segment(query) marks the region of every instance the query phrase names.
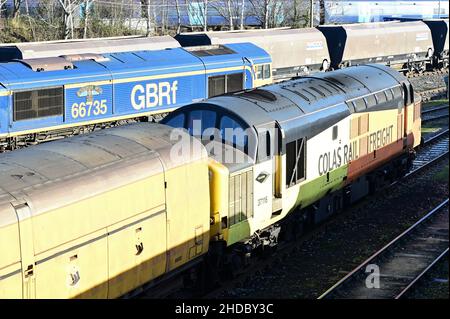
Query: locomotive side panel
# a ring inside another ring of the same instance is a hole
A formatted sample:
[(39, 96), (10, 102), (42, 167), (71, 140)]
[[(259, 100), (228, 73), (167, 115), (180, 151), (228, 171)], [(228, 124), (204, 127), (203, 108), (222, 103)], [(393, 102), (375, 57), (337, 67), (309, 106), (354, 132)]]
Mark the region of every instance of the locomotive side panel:
[(165, 174), (167, 185), (166, 191), (167, 205), (167, 232), (168, 270), (172, 270), (181, 266), (199, 256), (207, 252), (209, 239), (209, 203), (208, 170), (206, 162), (200, 161), (201, 162), (189, 164), (170, 169)]
[(296, 207), (298, 206), (305, 207), (318, 200), (326, 194), (342, 187), (346, 175), (349, 163), (356, 155), (354, 147), (346, 133), (349, 131), (349, 117), (346, 118), (329, 127), (325, 127), (319, 134), (307, 140), (306, 151), (306, 173), (305, 180), (296, 186), (298, 187), (286, 191), (295, 194), (295, 200), (291, 207)]
[[(130, 185), (116, 193), (111, 193), (104, 202), (109, 212), (108, 216), (117, 216), (117, 222), (110, 222), (108, 229), (108, 265), (109, 281), (108, 298), (116, 298), (145, 283), (165, 273), (166, 269), (166, 218), (164, 188), (164, 175), (160, 173), (134, 185)], [(125, 202), (122, 198), (129, 198)]]
[(111, 81), (91, 82), (87, 82), (76, 84), (64, 85), (65, 93), (65, 99), (64, 97), (65, 106), (64, 121), (66, 124), (90, 121), (96, 121), (114, 116), (113, 101), (113, 90)]
[(132, 114), (137, 116), (141, 113), (151, 114), (167, 112), (187, 103), (205, 98), (205, 85), (204, 70), (171, 74), (164, 76), (152, 76), (139, 78), (119, 79), (114, 80), (114, 99), (115, 111), (117, 115), (128, 115)]

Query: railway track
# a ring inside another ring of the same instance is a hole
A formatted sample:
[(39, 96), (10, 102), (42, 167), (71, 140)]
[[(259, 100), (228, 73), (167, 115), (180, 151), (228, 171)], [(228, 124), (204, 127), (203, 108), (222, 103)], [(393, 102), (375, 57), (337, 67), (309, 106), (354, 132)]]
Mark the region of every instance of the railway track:
[(443, 118), (449, 117), (449, 106), (447, 105), (439, 105), (435, 107), (432, 107), (422, 110), (421, 115), (422, 113), (422, 123), (428, 122)]
[(420, 91), (417, 93), (420, 94), (422, 98), (422, 102), (427, 102), (431, 100), (432, 98), (441, 97), (445, 96), (447, 89), (446, 87), (439, 87), (431, 89)]
[(409, 290), (440, 260), (449, 253), (449, 218), (448, 214), (449, 200), (446, 199), (413, 225), (365, 261), (319, 297), (319, 299), (399, 299)]
[(405, 177), (409, 176), (430, 165), (437, 161), (449, 153), (449, 129), (445, 129), (441, 131), (441, 132), (426, 139), (424, 141), (421, 147), (418, 151), (410, 172), (407, 173)]

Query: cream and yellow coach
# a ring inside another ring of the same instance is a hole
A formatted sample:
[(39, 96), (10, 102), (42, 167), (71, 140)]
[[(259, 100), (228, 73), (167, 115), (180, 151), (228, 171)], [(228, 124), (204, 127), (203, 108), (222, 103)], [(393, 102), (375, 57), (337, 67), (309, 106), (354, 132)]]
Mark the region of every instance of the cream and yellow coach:
[[(185, 134), (185, 139), (172, 140), (170, 128), (156, 124), (143, 123), (130, 126), (125, 126), (87, 135), (39, 145), (15, 152), (1, 154), (0, 165), (0, 298), (68, 298), (72, 297), (111, 298), (121, 296), (150, 281), (161, 278), (166, 274), (182, 270), (197, 262), (199, 256), (207, 252), (209, 237), (209, 202), (207, 158), (203, 146), (195, 147), (195, 140)], [(171, 154), (171, 150), (184, 147), (191, 152)]]

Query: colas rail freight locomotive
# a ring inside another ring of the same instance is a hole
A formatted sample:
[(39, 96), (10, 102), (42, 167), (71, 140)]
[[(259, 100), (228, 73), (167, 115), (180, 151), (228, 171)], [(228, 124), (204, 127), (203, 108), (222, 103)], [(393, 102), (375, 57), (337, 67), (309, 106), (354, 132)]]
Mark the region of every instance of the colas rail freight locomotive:
[[(420, 104), (406, 78), (393, 69), (377, 64), (343, 69), (216, 97), (180, 108), (167, 116), (162, 124), (152, 123), (131, 124), (0, 154), (0, 297), (17, 298), (67, 298), (78, 297), (113, 298), (132, 293), (140, 286), (164, 282), (165, 278), (203, 278), (212, 274), (221, 275), (233, 272), (246, 263), (248, 257), (277, 245), (279, 239), (301, 234), (303, 227), (322, 221), (386, 182), (393, 180), (408, 171), (415, 148), (420, 142)], [(236, 134), (225, 134), (230, 127)], [(217, 137), (211, 140), (211, 131)]]

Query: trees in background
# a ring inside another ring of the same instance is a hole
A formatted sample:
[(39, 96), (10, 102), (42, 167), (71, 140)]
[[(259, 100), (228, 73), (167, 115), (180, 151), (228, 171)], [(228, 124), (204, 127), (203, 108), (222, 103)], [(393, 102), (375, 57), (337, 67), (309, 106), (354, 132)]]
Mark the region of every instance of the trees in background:
[(0, 42), (35, 41), (129, 35), (136, 34), (154, 35), (165, 34), (173, 34), (190, 30), (213, 30), (221, 29), (228, 30), (243, 29), (247, 27), (258, 28), (268, 28), (284, 26), (302, 27), (307, 25), (310, 0), (130, 0), (0, 0)]

